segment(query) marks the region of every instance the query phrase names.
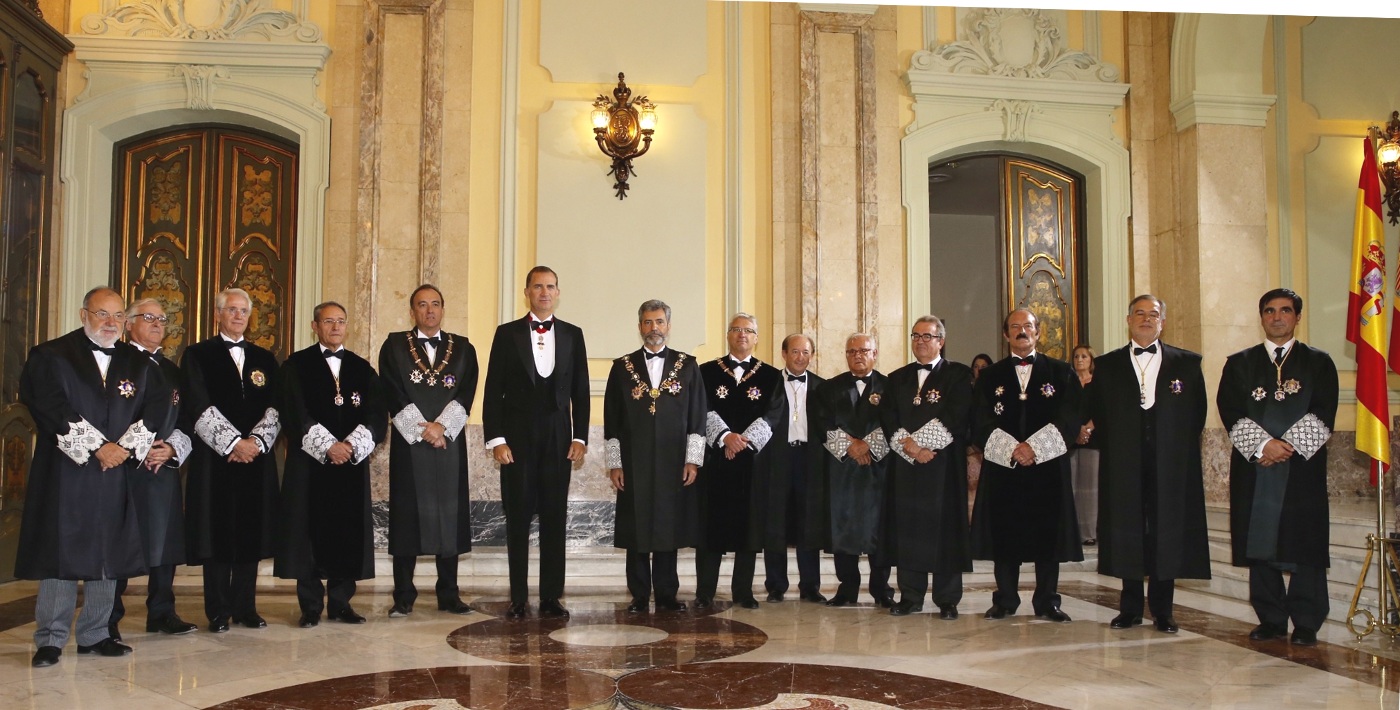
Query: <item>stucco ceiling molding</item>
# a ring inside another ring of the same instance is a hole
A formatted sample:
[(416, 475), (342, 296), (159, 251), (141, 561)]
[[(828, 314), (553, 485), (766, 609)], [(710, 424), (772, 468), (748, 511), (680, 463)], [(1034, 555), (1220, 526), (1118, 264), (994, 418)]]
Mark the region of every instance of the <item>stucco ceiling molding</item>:
[(296, 0), (293, 12), (278, 10), (267, 0), (104, 0), (100, 11), (83, 17), (79, 24), (83, 34), (94, 35), (223, 41), (259, 38), (268, 42), (287, 41), (314, 43), (321, 41), (322, 31), (316, 24), (307, 20), (307, 0)]
[(964, 14), (960, 35), (965, 39), (916, 52), (911, 63), (917, 69), (938, 72), (1033, 79), (1057, 79), (1075, 81), (1117, 82), (1121, 73), (1115, 65), (1102, 62), (1088, 53), (1070, 50), (1064, 43), (1059, 27), (1037, 9), (977, 8)]

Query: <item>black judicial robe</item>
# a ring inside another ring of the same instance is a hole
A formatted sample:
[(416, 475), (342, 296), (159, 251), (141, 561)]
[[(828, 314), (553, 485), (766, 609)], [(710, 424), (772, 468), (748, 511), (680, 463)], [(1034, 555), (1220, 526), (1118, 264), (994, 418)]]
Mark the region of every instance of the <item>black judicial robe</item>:
[(146, 574), (147, 562), (133, 502), (126, 485), (127, 468), (137, 465), (133, 457), (117, 468), (103, 472), (95, 454), (79, 465), (58, 448), (57, 437), (70, 434), (70, 425), (84, 419), (112, 443), (118, 441), (138, 420), (152, 432), (166, 418), (171, 395), (157, 367), (145, 356), (126, 343), (117, 342), (104, 384), (86, 333), (81, 328), (31, 348), (20, 378), (20, 399), (34, 419), (37, 431), (17, 549), (15, 576), (22, 579), (50, 579), (89, 580), (122, 578)]
[[(658, 398), (653, 400), (642, 348), (615, 360), (610, 371), (604, 399), (604, 439), (617, 441), (620, 446), (624, 488), (617, 492), (614, 546), (636, 552), (666, 552), (696, 545), (698, 538), (698, 501), (694, 484), (685, 487), (683, 477), (688, 443), (692, 436), (704, 439), (707, 403), (703, 380), (694, 357), (667, 347)], [(708, 474), (702, 470), (696, 480)]]
[(886, 504), (886, 481), (890, 455), (863, 467), (848, 455), (838, 461), (824, 446), (829, 431), (838, 430), (862, 440), (881, 427), (879, 406), (886, 389), (886, 376), (873, 371), (871, 382), (862, 394), (857, 395), (855, 377), (847, 371), (824, 382), (809, 399), (812, 409), (812, 427), (809, 431), (810, 445), (820, 446), (808, 488), (807, 543), (834, 553), (870, 555), (881, 564), (887, 564), (883, 523)]
[[(785, 373), (779, 368), (778, 389), (770, 399), (769, 408), (765, 415), (772, 433), (769, 444), (755, 456), (752, 499), (756, 503), (750, 510), (749, 532), (751, 549), (776, 550), (792, 545), (808, 548), (818, 546), (808, 544), (806, 527), (807, 501), (811, 496), (810, 484), (806, 487), (807, 499), (790, 501), (793, 477), (802, 477), (809, 482), (820, 461), (818, 456), (827, 455), (820, 445), (825, 436), (815, 434), (811, 405), (816, 390), (826, 380), (810, 370), (806, 371), (806, 401), (801, 411), (807, 422), (808, 441), (804, 466), (794, 471), (789, 452), (790, 427), (792, 415), (786, 392), (787, 382)], [(801, 510), (789, 508), (801, 505)]]
[[(278, 509), (278, 475), (272, 441), (263, 440), (267, 450), (249, 463), (229, 462), (227, 455), (213, 450), (190, 426), (193, 447), (187, 472), (186, 517), (188, 563), (197, 565), (207, 561), (226, 563), (248, 563), (268, 558), (274, 555)], [(216, 336), (187, 347), (182, 360), (183, 383), (182, 407), (188, 407), (188, 418), (196, 423), (208, 408), (216, 408), (237, 431), (239, 438), (250, 436), (269, 408), (275, 409), (278, 363), (271, 352), (245, 340), (245, 362), (241, 376), (221, 336)]]
[[(757, 551), (763, 548), (753, 545), (749, 529), (754, 512), (763, 510), (765, 499), (756, 497), (753, 482), (756, 452), (748, 446), (732, 459), (727, 459), (722, 441), (716, 446), (706, 446), (704, 473), (697, 481), (702, 535), (699, 546), (710, 552)], [(725, 371), (718, 360), (704, 362), (699, 367), (708, 401), (709, 412), (715, 414), (731, 432), (744, 435), (752, 426), (771, 435), (771, 430), (764, 416), (769, 408), (770, 398), (782, 389), (782, 371), (752, 357), (744, 371), (743, 381), (737, 384), (732, 374)], [(765, 449), (773, 443), (765, 441)], [(707, 430), (707, 444), (711, 433)]]
[[(1139, 375), (1128, 345), (1096, 358), (1093, 383), (1086, 391), (1087, 411), (1095, 426), (1094, 436), (1100, 451), (1099, 474), (1099, 573), (1124, 579), (1210, 579), (1210, 565), (1202, 474), (1201, 435), (1206, 419), (1207, 399), (1199, 354), (1158, 342), (1161, 361), (1154, 389), (1156, 399), (1149, 413), (1140, 406)], [(1152, 568), (1144, 562), (1144, 483), (1143, 460), (1150, 455), (1155, 463), (1155, 545)], [(1154, 451), (1142, 450), (1142, 421), (1148, 415), (1153, 417), (1156, 446)]]
[[(1260, 523), (1278, 536), (1272, 561), (1322, 568), (1330, 567), (1327, 481), (1327, 448), (1324, 443), (1309, 460), (1297, 453), (1288, 460), (1270, 467), (1257, 466), (1232, 445), (1230, 465), (1232, 564), (1247, 567), (1252, 560), (1269, 559), (1249, 554), (1251, 532), (1262, 528), (1252, 526)], [(1308, 413), (1313, 415), (1331, 431), (1335, 420), (1339, 388), (1337, 370), (1329, 354), (1295, 341), (1279, 377), (1269, 352), (1260, 344), (1233, 354), (1226, 360), (1217, 396), (1217, 406), (1227, 431), (1246, 418), (1261, 426), (1272, 438), (1279, 438)], [(1284, 478), (1281, 504), (1268, 519), (1255, 521), (1264, 501), (1256, 501), (1256, 484), (1265, 477)], [(1279, 380), (1296, 382), (1299, 388), (1279, 401), (1274, 399)]]
[[(154, 472), (142, 465), (135, 465), (127, 471), (128, 488), (135, 505), (136, 513), (146, 551), (148, 565), (152, 567), (181, 564), (185, 562), (184, 497), (182, 487), (181, 467), (173, 457)], [(187, 407), (181, 407), (182, 375), (178, 366), (163, 355), (158, 354), (154, 356), (147, 355), (158, 367), (167, 386), (171, 390), (168, 414), (155, 430), (157, 440), (165, 441), (177, 430), (194, 440), (193, 430)]]
[[(368, 361), (344, 348), (338, 386), (319, 343), (292, 354), (283, 365), (279, 381), (279, 409), (287, 439), (287, 458), (282, 488), (279, 549), (275, 557), (274, 575), (287, 579), (333, 578), (338, 579), (372, 579), (374, 575), (369, 459), (337, 465), (321, 462), (302, 448), (304, 438), (317, 423), (336, 441), (344, 441), (362, 425), (376, 445), (383, 441), (388, 420), (379, 377)], [(338, 393), (342, 404), (335, 404)]]
[[(393, 555), (414, 555), (455, 556), (471, 551), (471, 530), (466, 428), (442, 450), (421, 441), (411, 445), (396, 428), (391, 426), (389, 553)], [(430, 366), (428, 356), (413, 340), (413, 331), (390, 333), (379, 353), (379, 369), (391, 418), (411, 404), (416, 405), (424, 420), (432, 423), (451, 402), (456, 402), (469, 414), (477, 388), (479, 371), (476, 350), (466, 337), (439, 331), (443, 342), (437, 349), (437, 364)]]
[[(1069, 455), (1065, 454), (1027, 467), (1004, 467), (985, 457), (972, 517), (972, 543), (974, 559), (1010, 562), (1062, 562), (1083, 560), (1073, 495)], [(1010, 356), (983, 369), (978, 379), (973, 408), (973, 442), (985, 450), (991, 434), (999, 428), (1021, 443), (1049, 424), (1062, 435), (1066, 446), (1077, 439), (1082, 413), (1080, 398), (1083, 390), (1070, 364), (1037, 352), (1026, 391), (1027, 400), (1019, 399), (1020, 385)]]
[[(902, 569), (936, 573), (971, 572), (972, 568), (968, 526), (966, 460), (972, 401), (972, 380), (970, 367), (943, 358), (927, 376), (923, 388), (919, 388), (917, 362), (890, 373), (881, 405), (883, 431), (891, 440), (889, 489), (890, 508), (886, 511), (890, 561)], [(912, 435), (936, 418), (954, 439), (927, 464), (911, 463), (900, 455), (901, 445), (892, 439), (900, 428)]]

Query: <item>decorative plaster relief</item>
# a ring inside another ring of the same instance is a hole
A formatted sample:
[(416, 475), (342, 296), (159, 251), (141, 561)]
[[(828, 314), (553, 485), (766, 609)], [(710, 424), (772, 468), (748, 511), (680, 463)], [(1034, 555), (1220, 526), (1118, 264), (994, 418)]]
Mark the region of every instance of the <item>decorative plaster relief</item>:
[(1041, 108), (1033, 102), (1003, 99), (995, 99), (987, 110), (1001, 112), (1005, 127), (1004, 140), (1011, 142), (1024, 142), (1026, 138), (1026, 124), (1031, 113), (1042, 113)]
[(187, 108), (195, 110), (211, 110), (215, 108), (214, 93), (217, 78), (229, 78), (230, 74), (227, 68), (222, 66), (192, 65), (179, 65), (173, 69), (172, 74), (183, 77), (188, 95)]
[(271, 42), (286, 38), (309, 43), (319, 42), (322, 34), (318, 25), (306, 20), (307, 0), (296, 0), (295, 13), (274, 9), (267, 0), (129, 0), (123, 3), (116, 0), (103, 0), (100, 12), (85, 16), (79, 24), (85, 34), (221, 41), (260, 38)]
[(1039, 79), (1115, 82), (1120, 78), (1117, 66), (1101, 62), (1090, 54), (1070, 50), (1064, 46), (1059, 27), (1037, 9), (980, 8), (968, 12), (963, 19), (965, 39), (913, 54), (912, 65), (917, 69), (969, 74)]

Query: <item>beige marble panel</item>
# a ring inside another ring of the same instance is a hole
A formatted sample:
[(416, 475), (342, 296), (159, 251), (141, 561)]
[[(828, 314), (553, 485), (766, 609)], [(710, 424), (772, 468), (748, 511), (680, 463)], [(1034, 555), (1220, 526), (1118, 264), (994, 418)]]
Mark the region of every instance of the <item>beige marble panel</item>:
[[(474, 16), (470, 2), (462, 2), (460, 8), (454, 8), (450, 2), (444, 17), (444, 45), (443, 58), (444, 66), (451, 69), (445, 72), (446, 84), (443, 96), (443, 109), (447, 112), (467, 112), (471, 109), (472, 57), (472, 41)], [(450, 146), (455, 142), (449, 139), (446, 146)], [(462, 134), (445, 133), (448, 137)]]
[[(470, 168), (470, 129), (471, 113), (467, 110), (450, 110), (444, 110), (443, 123), (444, 140), (441, 182), (442, 186), (442, 201), (441, 208), (444, 214), (451, 212), (464, 213), (468, 212), (470, 193), (468, 188)], [(444, 241), (450, 233), (444, 223), (442, 232)], [(446, 257), (445, 250), (442, 257), (445, 263)]]
[[(330, 78), (328, 104), (331, 108), (355, 107), (359, 101), (358, 90), (360, 79), (360, 65), (356, 62), (363, 35), (364, 12), (360, 4), (340, 5), (334, 9), (336, 31), (330, 37), (332, 52), (328, 62), (328, 73)], [(338, 127), (345, 124), (333, 123)]]
[(1198, 175), (1200, 182), (1198, 193), (1200, 222), (1212, 224), (1265, 225), (1267, 200), (1266, 187), (1260, 177), (1264, 169), (1263, 130), (1254, 126), (1198, 125), (1197, 136), (1197, 150), (1202, 159)]
[(770, 8), (770, 23), (774, 25), (796, 25), (798, 21), (798, 12), (797, 3), (773, 3)]
[(1150, 13), (1132, 12), (1124, 12), (1124, 22), (1126, 29), (1126, 41), (1129, 46), (1143, 46), (1151, 43), (1152, 23)]
[[(772, 183), (773, 187), (772, 208), (772, 219), (775, 224), (782, 223), (797, 222), (800, 218), (800, 198), (795, 186), (800, 177), (800, 167), (796, 150), (798, 145), (795, 135), (780, 134), (778, 130), (779, 126), (775, 126), (772, 142)], [(790, 124), (791, 129), (796, 126)]]
[(416, 14), (390, 13), (383, 18), (383, 34), (380, 39), (381, 55), (379, 94), (386, 110), (382, 118), (387, 123), (418, 123), (421, 119), (422, 81), (424, 16)]
[[(859, 157), (855, 148), (851, 146), (823, 146), (817, 161), (818, 165), (818, 198), (821, 203), (833, 202), (844, 208), (854, 209), (860, 197), (857, 171)], [(850, 226), (854, 233), (855, 225), (853, 221)], [(819, 231), (827, 228), (819, 226)]]
[(381, 126), (380, 168), (378, 177), (382, 184), (390, 182), (418, 185), (422, 172), (421, 137), (421, 128), (418, 124), (403, 122), (395, 123), (386, 121)]
[(1267, 230), (1266, 226), (1212, 225), (1199, 226), (1201, 276), (1200, 283), (1202, 322), (1207, 324), (1258, 327), (1256, 303), (1260, 295), (1273, 286), (1263, 265), (1267, 264)]
[(1195, 198), (1198, 191), (1199, 180), (1197, 162), (1197, 138), (1198, 124), (1176, 134), (1174, 162), (1177, 167), (1174, 172), (1177, 181), (1176, 188), (1180, 198), (1176, 215), (1181, 224), (1193, 224), (1199, 221), (1199, 207)]
[[(856, 83), (846, 74), (837, 74), (828, 79), (824, 77), (820, 84), (819, 97), (818, 130), (818, 139), (822, 147), (848, 147), (856, 144), (858, 129), (856, 122), (857, 108)], [(819, 37), (830, 36), (822, 33)]]

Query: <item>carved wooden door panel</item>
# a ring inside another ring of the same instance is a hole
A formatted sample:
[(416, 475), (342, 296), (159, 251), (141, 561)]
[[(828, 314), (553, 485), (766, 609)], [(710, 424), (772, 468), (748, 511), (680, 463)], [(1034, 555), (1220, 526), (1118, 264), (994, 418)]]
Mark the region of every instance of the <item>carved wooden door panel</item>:
[(1082, 246), (1078, 226), (1081, 222), (1081, 179), (1051, 166), (1022, 158), (1004, 157), (1002, 195), (1005, 212), (1005, 284), (1008, 304), (1034, 312), (1040, 325), (1038, 350), (1058, 359), (1067, 360), (1072, 349), (1083, 337), (1084, 287), (1079, 276)]
[(297, 160), (297, 147), (269, 136), (223, 126), (177, 127), (134, 139), (117, 147), (115, 197), (115, 277), (129, 303), (146, 297), (160, 300), (170, 320), (164, 345), (167, 356), (178, 360), (183, 348), (216, 332), (212, 314), (215, 294), (233, 285), (248, 291), (253, 301), (246, 338), (285, 359), (292, 341), (289, 296), (293, 293)]

